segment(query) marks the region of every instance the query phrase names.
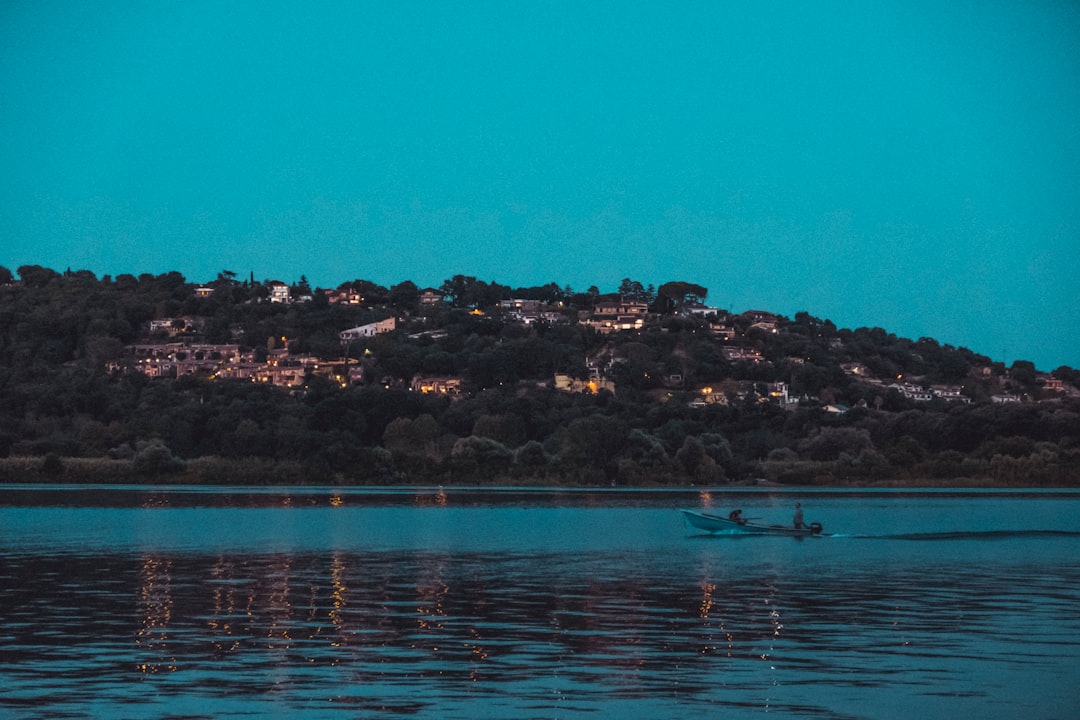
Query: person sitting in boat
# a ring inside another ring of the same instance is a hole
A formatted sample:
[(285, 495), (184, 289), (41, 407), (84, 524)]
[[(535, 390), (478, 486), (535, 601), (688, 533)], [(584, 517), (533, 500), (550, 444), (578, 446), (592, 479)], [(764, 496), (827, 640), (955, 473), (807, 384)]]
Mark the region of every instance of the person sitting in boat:
[(747, 520), (742, 517), (742, 509), (733, 509), (729, 514), (728, 519), (733, 521), (740, 525), (746, 524)]
[(800, 503), (796, 502), (795, 511), (793, 520), (793, 524), (796, 529), (803, 529), (808, 528), (804, 521), (803, 511)]

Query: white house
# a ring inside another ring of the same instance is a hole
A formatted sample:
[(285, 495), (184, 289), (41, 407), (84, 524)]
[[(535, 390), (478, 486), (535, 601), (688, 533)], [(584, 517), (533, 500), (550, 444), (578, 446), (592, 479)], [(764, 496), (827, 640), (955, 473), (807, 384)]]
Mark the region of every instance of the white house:
[(343, 331), (339, 333), (339, 338), (343, 343), (357, 340), (363, 338), (372, 337), (378, 334), (393, 331), (396, 327), (396, 317), (392, 317), (378, 322), (352, 328)]
[(269, 291), (269, 301), (275, 303), (290, 303), (290, 288), (286, 283), (279, 281), (271, 281), (267, 284)]

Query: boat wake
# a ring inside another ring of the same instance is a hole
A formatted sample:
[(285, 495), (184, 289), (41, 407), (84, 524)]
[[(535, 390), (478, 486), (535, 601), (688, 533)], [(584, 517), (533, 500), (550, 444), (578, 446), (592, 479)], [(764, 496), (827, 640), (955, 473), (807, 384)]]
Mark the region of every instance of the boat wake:
[(831, 534), (827, 537), (840, 538), (925, 541), (958, 540), (1007, 540), (1029, 538), (1064, 538), (1069, 537), (1080, 538), (1080, 531), (1052, 530), (992, 530), (986, 531), (921, 532), (917, 533), (883, 534)]

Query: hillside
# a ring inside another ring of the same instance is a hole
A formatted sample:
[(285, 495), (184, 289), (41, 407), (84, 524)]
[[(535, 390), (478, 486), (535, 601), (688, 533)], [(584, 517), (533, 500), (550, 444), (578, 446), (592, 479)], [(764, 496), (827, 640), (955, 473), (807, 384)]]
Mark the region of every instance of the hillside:
[(705, 305), (708, 289), (681, 281), (651, 287), (627, 278), (615, 293), (579, 292), (553, 284), (519, 289), (456, 275), (438, 288), (421, 289), (408, 280), (389, 288), (358, 279), (328, 290), (272, 281), (239, 280), (227, 270), (207, 284), (192, 284), (177, 273), (96, 278), (93, 274), (27, 266), (0, 274), (0, 480), (46, 479), (176, 482), (671, 485), (759, 481), (823, 484), (937, 484), (1051, 486), (1080, 484), (1080, 372), (1066, 366), (1045, 373), (1028, 362), (1002, 363), (928, 338), (902, 339), (879, 328), (845, 329), (802, 312), (791, 319), (762, 310), (735, 313)]

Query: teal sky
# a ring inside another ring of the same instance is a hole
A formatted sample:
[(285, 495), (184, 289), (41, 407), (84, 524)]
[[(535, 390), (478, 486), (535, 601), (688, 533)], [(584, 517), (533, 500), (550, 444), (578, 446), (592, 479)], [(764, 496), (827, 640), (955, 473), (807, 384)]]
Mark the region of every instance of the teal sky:
[(707, 286), (711, 303), (731, 310), (766, 309), (792, 316), (803, 310), (844, 327), (877, 326), (911, 339), (927, 336), (1008, 362), (1027, 358), (1043, 369), (1080, 365), (1080, 3), (1060, 1), (748, 2), (320, 2), (3, 0), (0, 4), (0, 265), (90, 269), (99, 275), (179, 270), (191, 281), (211, 280), (220, 271), (329, 286), (356, 278), (435, 285), (458, 273), (515, 286), (549, 283), (613, 291), (625, 276), (650, 284), (683, 279)]

